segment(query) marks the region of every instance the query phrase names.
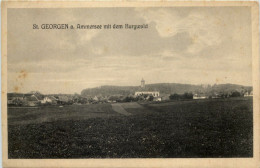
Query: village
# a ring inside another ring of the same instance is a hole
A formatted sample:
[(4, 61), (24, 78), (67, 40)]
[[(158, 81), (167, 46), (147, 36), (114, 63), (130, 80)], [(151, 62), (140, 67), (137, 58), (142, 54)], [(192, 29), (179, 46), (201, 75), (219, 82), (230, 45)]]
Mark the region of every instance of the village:
[(257, 165), (259, 149), (255, 151), (259, 137), (255, 134), (258, 126), (259, 96), (259, 68), (257, 23), (258, 3), (212, 3), (196, 2), (190, 4), (151, 1), (149, 4), (145, 2), (110, 3), (99, 4), (91, 2), (82, 2), (73, 5), (67, 4), (35, 3), (23, 2), (18, 9), (18, 2), (4, 3), (3, 10), (2, 94), (2, 123), (3, 161), (4, 167), (109, 167), (149, 167), (152, 162), (152, 167), (198, 167), (202, 165), (206, 167), (252, 167)]
[(37, 91), (32, 91), (29, 93), (24, 94), (22, 93), (7, 93), (8, 101), (8, 106), (22, 106), (27, 107), (38, 106), (59, 105), (57, 106), (70, 105), (97, 104), (108, 103), (131, 102), (156, 101), (154, 102), (169, 101), (183, 100), (202, 99), (217, 99), (233, 97), (248, 97), (253, 96), (253, 91), (241, 90), (243, 91), (234, 91), (227, 93), (220, 92), (216, 92), (209, 94), (210, 93), (197, 92), (191, 93), (193, 92), (186, 92), (182, 94), (172, 93), (166, 94), (162, 94), (158, 91), (150, 91), (145, 88), (145, 80), (142, 78), (141, 83), (139, 90), (133, 93), (126, 95), (121, 95), (119, 94), (104, 96), (102, 94), (98, 94), (94, 96), (83, 96), (79, 94), (52, 94), (44, 95)]

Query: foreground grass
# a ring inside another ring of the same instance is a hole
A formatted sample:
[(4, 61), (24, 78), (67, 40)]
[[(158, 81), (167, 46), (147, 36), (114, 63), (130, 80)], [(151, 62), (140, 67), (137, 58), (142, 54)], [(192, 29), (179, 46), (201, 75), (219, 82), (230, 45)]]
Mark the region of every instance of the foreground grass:
[[(252, 99), (239, 98), (238, 99), (191, 101), (160, 103), (144, 104), (142, 108), (130, 108), (125, 110), (135, 115), (128, 116), (118, 115), (106, 115), (106, 117), (85, 117), (84, 119), (70, 118), (45, 122), (14, 124), (15, 120), (10, 119), (8, 130), (8, 144), (9, 158), (145, 158), (167, 158), (176, 157), (180, 158), (195, 157), (252, 157), (253, 149), (253, 136)], [(81, 107), (81, 114), (85, 109)]]

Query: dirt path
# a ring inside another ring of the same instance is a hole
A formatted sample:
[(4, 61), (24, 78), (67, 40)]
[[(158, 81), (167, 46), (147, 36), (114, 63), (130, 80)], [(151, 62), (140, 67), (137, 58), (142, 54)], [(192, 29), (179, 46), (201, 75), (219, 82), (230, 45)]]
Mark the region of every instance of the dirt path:
[(128, 112), (120, 105), (122, 104), (112, 104), (112, 109), (116, 112), (124, 115), (127, 116), (131, 115), (132, 114)]

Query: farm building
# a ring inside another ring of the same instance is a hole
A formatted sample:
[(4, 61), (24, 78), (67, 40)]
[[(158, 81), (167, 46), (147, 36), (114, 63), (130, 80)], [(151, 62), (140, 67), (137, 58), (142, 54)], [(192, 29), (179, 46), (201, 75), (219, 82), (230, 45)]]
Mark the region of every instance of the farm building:
[(8, 105), (17, 105), (21, 104), (23, 99), (24, 99), (24, 94), (16, 93), (8, 93), (7, 96), (7, 101)]
[(7, 94), (8, 100), (14, 99), (18, 99), (22, 100), (24, 96), (24, 94), (18, 93), (9, 93)]
[(57, 104), (58, 100), (59, 99), (53, 96), (49, 96), (47, 97), (51, 100), (51, 104)]
[(194, 94), (193, 97), (193, 99), (206, 99), (208, 97), (204, 94)]
[(216, 99), (221, 98), (221, 95), (217, 93), (213, 93), (211, 96), (212, 99)]
[(46, 96), (46, 97), (43, 98), (43, 100), (41, 100), (41, 103), (44, 104), (48, 103), (52, 103), (52, 99), (51, 98)]
[(170, 94), (161, 94), (160, 96), (162, 100), (162, 101), (166, 101), (170, 99), (169, 98)]
[(249, 92), (245, 92), (244, 97), (248, 97), (253, 96), (253, 91)]
[(35, 92), (35, 93), (22, 94), (20, 93), (9, 93), (7, 94), (8, 100), (8, 105), (16, 105), (31, 106), (35, 106), (39, 104), (43, 100), (44, 96), (40, 94)]
[(28, 106), (35, 106), (40, 104), (40, 102), (44, 99), (42, 98), (44, 97), (33, 94), (24, 94), (24, 96), (23, 105)]
[(155, 91), (156, 92), (150, 91), (139, 91), (141, 92), (137, 91), (139, 92), (135, 92), (135, 96), (149, 95), (153, 96), (154, 97), (159, 97), (159, 92)]
[(96, 95), (93, 99), (95, 101), (99, 101), (99, 99)]
[(162, 101), (162, 97), (156, 97), (152, 100), (155, 101)]
[(58, 98), (58, 104), (68, 104), (70, 100), (68, 96), (64, 95), (59, 95)]

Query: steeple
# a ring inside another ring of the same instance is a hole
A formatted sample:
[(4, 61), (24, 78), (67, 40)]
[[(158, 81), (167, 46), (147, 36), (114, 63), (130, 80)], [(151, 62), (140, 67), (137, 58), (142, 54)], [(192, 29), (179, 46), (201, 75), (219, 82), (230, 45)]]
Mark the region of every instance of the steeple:
[(141, 88), (144, 88), (145, 86), (145, 81), (142, 77), (141, 84)]

